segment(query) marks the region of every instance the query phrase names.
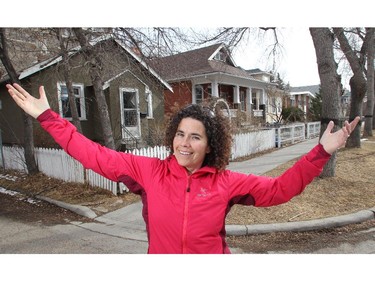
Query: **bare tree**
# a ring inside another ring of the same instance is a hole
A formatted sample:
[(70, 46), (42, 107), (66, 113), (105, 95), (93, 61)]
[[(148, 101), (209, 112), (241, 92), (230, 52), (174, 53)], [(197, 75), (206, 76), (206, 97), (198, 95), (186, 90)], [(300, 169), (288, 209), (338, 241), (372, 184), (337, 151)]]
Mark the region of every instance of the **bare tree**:
[(275, 122), (277, 123), (281, 123), (283, 117), (282, 116), (282, 104), (284, 97), (286, 94), (286, 92), (274, 86), (271, 86), (266, 88), (265, 92), (267, 96), (268, 103), (268, 107), (270, 108), (267, 113), (270, 118)]
[[(327, 126), (329, 121), (333, 120), (335, 124), (334, 130), (337, 130), (339, 125), (340, 113), (341, 78), (337, 73), (337, 65), (335, 61), (333, 48), (334, 42), (334, 34), (327, 28), (310, 28), (310, 33), (312, 37), (315, 49), (317, 60), (318, 70), (321, 83), (322, 105), (322, 111), (321, 128), (320, 137)], [(336, 153), (335, 151), (325, 166), (321, 175), (323, 177), (331, 177), (335, 176), (336, 160)]]
[(128, 46), (132, 47), (140, 56), (150, 58), (171, 55), (184, 50), (190, 50), (192, 47), (201, 44), (195, 37), (196, 33), (192, 29), (186, 28), (186, 29), (175, 27), (160, 27), (138, 28), (128, 28), (118, 27), (111, 31), (112, 35)]
[[(34, 142), (33, 133), (33, 128), (32, 117), (22, 111), (25, 132), (24, 137), (24, 153), (26, 164), (27, 169), (29, 174), (35, 174), (39, 172), (38, 167), (36, 163), (35, 156)], [(4, 28), (0, 28), (0, 57), (3, 64), (12, 82), (15, 83), (21, 84), (16, 71), (9, 56), (8, 50), (7, 43), (6, 33)]]
[(89, 72), (93, 85), (95, 95), (98, 106), (100, 120), (104, 139), (104, 145), (109, 148), (115, 149), (115, 145), (111, 123), (108, 108), (104, 94), (103, 87), (103, 82), (101, 73), (102, 67), (102, 62), (99, 54), (91, 44), (86, 36), (85, 30), (81, 28), (74, 28), (72, 29), (76, 36), (83, 50), (83, 55), (86, 56), (86, 59), (89, 64)]
[[(362, 107), (363, 99), (366, 93), (366, 86), (367, 84), (365, 76), (365, 63), (366, 43), (364, 42), (360, 51), (361, 52), (356, 52), (350, 44), (348, 39), (346, 36), (343, 28), (333, 28), (333, 31), (338, 40), (340, 44), (340, 47), (349, 63), (354, 76), (350, 77), (351, 99), (349, 118), (351, 122), (357, 116), (362, 116)], [(353, 131), (350, 136), (347, 142), (346, 147), (361, 147), (361, 140), (360, 142), (361, 135), (361, 126), (357, 126)], [(367, 40), (365, 36), (365, 40)]]
[(365, 115), (365, 123), (363, 135), (366, 136), (373, 136), (373, 132), (372, 132), (374, 124), (373, 125), (374, 97), (374, 64), (375, 42), (375, 38), (374, 34), (375, 32), (375, 28), (366, 28), (366, 36), (368, 36), (368, 43), (366, 55), (367, 55), (367, 71), (366, 75), (367, 81), (367, 103)]
[(269, 35), (272, 37), (271, 42), (264, 47), (264, 53), (272, 62), (272, 67), (271, 71), (276, 74), (277, 70), (277, 62), (278, 58), (282, 56), (283, 52), (283, 47), (279, 40), (280, 34), (279, 29), (275, 27), (220, 27), (213, 31), (204, 33), (196, 33), (196, 41), (200, 44), (204, 44), (212, 42), (222, 42), (226, 44), (230, 52), (233, 52), (236, 47), (242, 42), (246, 42), (251, 38), (260, 42)]
[(70, 32), (64, 28), (57, 28), (53, 30), (56, 32), (57, 39), (58, 39), (61, 52), (63, 69), (63, 73), (67, 89), (69, 102), (69, 107), (72, 117), (72, 122), (80, 133), (82, 133), (82, 129), (77, 107), (76, 98), (74, 93), (73, 82), (71, 74), (71, 69), (69, 61), (70, 57), (69, 56), (68, 42), (69, 44), (70, 35), (65, 34)]

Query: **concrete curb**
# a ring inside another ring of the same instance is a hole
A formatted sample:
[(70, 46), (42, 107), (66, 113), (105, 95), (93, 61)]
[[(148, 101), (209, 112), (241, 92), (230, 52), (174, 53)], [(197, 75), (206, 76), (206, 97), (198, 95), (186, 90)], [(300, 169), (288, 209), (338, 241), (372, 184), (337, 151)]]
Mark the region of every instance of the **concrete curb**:
[[(296, 232), (318, 230), (339, 227), (351, 224), (364, 222), (375, 218), (375, 207), (370, 209), (357, 212), (356, 213), (339, 216), (313, 220), (293, 222), (264, 224), (244, 225), (226, 225), (226, 234), (232, 236), (243, 236), (257, 234), (263, 234), (277, 232)], [(58, 206), (69, 210), (83, 216), (93, 219), (98, 216), (88, 207), (77, 205), (67, 203), (42, 196), (37, 196), (37, 198)]]
[(367, 210), (360, 211), (356, 213), (345, 215), (327, 218), (313, 220), (307, 221), (291, 222), (281, 223), (261, 224), (251, 225), (226, 225), (226, 231), (227, 235), (236, 236), (240, 236), (256, 234), (262, 234), (274, 232), (292, 232), (305, 231), (318, 230), (338, 227), (347, 225), (349, 224), (358, 223), (373, 219), (375, 218), (375, 206), (374, 208)]
[[(370, 220), (375, 218), (375, 207), (370, 209), (361, 211), (352, 214), (313, 220), (292, 222), (263, 224), (243, 225), (226, 225), (226, 234), (232, 236), (242, 236), (258, 234), (263, 234), (277, 232), (291, 232), (308, 231), (326, 229), (344, 226), (350, 224), (359, 223)], [(75, 205), (52, 199), (44, 196), (37, 196), (37, 198), (43, 200), (74, 212), (79, 215), (92, 219), (96, 218), (97, 216), (94, 211), (87, 207), (78, 205)]]
[[(304, 221), (280, 223), (245, 225), (226, 225), (226, 234), (232, 236), (242, 236), (258, 234), (263, 234), (277, 232), (296, 232), (318, 230), (339, 227), (351, 224), (359, 223), (370, 220), (375, 218), (375, 207), (370, 209), (359, 211), (355, 213), (333, 217)], [(79, 205), (75, 205), (42, 196), (35, 196), (39, 199), (69, 210), (78, 214), (92, 219), (97, 218), (97, 216), (94, 211), (87, 207)]]
[(97, 217), (97, 216), (94, 211), (93, 211), (89, 208), (84, 206), (71, 204), (64, 202), (52, 199), (47, 197), (41, 196), (36, 196), (36, 198), (46, 201), (50, 203), (58, 206), (62, 208), (67, 209), (75, 213), (88, 218), (93, 219)]

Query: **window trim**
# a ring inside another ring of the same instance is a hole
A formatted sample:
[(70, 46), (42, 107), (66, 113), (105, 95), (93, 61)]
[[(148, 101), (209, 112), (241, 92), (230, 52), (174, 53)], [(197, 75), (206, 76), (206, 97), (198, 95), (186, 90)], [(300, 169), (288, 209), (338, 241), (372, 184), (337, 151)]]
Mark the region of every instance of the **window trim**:
[(153, 114), (153, 108), (152, 101), (153, 103), (152, 97), (153, 99), (152, 95), (152, 91), (147, 88), (145, 91), (147, 107), (147, 119), (154, 119)]
[[(81, 115), (78, 120), (87, 120), (86, 108), (85, 99), (84, 84), (80, 83), (72, 83), (73, 88), (78, 88), (79, 90), (79, 95), (80, 96), (76, 97), (80, 99), (80, 109)], [(66, 84), (67, 83), (59, 81), (61, 82), (57, 82), (58, 101), (59, 105), (59, 110), (60, 116), (67, 120), (71, 121), (74, 118), (70, 117), (65, 117), (63, 113), (62, 104), (61, 86), (65, 86), (66, 88)]]
[[(137, 138), (141, 138), (141, 123), (140, 119), (139, 96), (139, 90), (138, 88), (130, 87), (121, 87), (119, 88), (120, 102), (120, 116), (121, 120), (120, 121), (121, 125), (122, 139), (126, 139), (127, 134), (125, 128), (135, 128), (130, 132)], [(124, 103), (123, 94), (124, 90), (126, 92), (134, 92), (136, 96), (136, 112), (137, 124), (136, 126), (126, 127), (125, 124), (125, 120), (124, 113), (123, 108), (124, 110)]]

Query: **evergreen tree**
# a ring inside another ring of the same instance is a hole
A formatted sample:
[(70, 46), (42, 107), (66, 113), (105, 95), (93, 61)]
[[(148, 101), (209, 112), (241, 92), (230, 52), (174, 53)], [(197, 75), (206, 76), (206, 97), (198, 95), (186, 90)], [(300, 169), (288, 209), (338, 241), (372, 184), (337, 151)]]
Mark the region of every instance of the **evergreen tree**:
[(319, 88), (319, 93), (315, 93), (315, 97), (313, 98), (311, 98), (311, 103), (309, 109), (309, 119), (311, 119), (311, 121), (319, 121), (321, 120), (322, 108), (322, 98), (321, 91)]

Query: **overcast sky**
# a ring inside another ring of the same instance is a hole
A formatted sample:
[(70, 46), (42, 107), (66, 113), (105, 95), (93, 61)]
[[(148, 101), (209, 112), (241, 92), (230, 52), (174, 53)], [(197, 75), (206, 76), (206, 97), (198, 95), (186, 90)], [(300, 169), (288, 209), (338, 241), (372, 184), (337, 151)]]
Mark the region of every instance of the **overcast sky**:
[[(0, 19), (0, 26), (5, 27), (95, 27), (112, 27), (119, 26), (130, 27), (149, 26), (206, 27), (211, 28), (221, 26), (231, 27), (256, 26), (277, 26), (281, 31), (282, 37), (279, 38), (284, 49), (282, 55), (278, 57), (277, 66), (282, 79), (294, 86), (314, 85), (320, 83), (317, 69), (315, 53), (308, 27), (341, 26), (374, 26), (367, 20), (373, 18), (372, 9), (361, 9), (360, 16), (353, 15), (353, 8), (349, 5), (343, 5), (342, 0), (299, 2), (288, 0), (281, 1), (275, 0), (249, 2), (246, 6), (243, 0), (233, 0), (224, 3), (208, 0), (189, 0), (189, 2), (181, 2), (177, 5), (175, 0), (145, 0), (122, 3), (114, 0), (101, 1), (98, 3), (94, 1), (88, 6), (85, 1), (65, 0), (63, 5), (59, 5), (58, 11), (50, 5), (46, 6), (44, 1), (40, 0), (29, 1), (25, 0), (18, 0), (17, 8), (4, 10)], [(247, 46), (240, 48), (234, 58), (237, 65), (246, 69), (257, 68), (264, 70), (272, 70), (272, 59), (267, 58), (268, 54), (258, 42), (250, 42)], [(370, 0), (359, 0), (363, 2), (370, 2)], [(348, 83), (343, 81), (344, 86)]]
[[(280, 73), (282, 79), (287, 83), (294, 87), (299, 86), (315, 85), (320, 84), (316, 61), (314, 46), (308, 28), (280, 28), (279, 37), (281, 48), (281, 52), (276, 55), (275, 66), (275, 70)], [(270, 47), (274, 39), (270, 37), (266, 41), (260, 42), (256, 40), (252, 39), (238, 47), (233, 56), (235, 63), (245, 69), (259, 68), (262, 70), (273, 70), (273, 58), (269, 57), (270, 53)]]

